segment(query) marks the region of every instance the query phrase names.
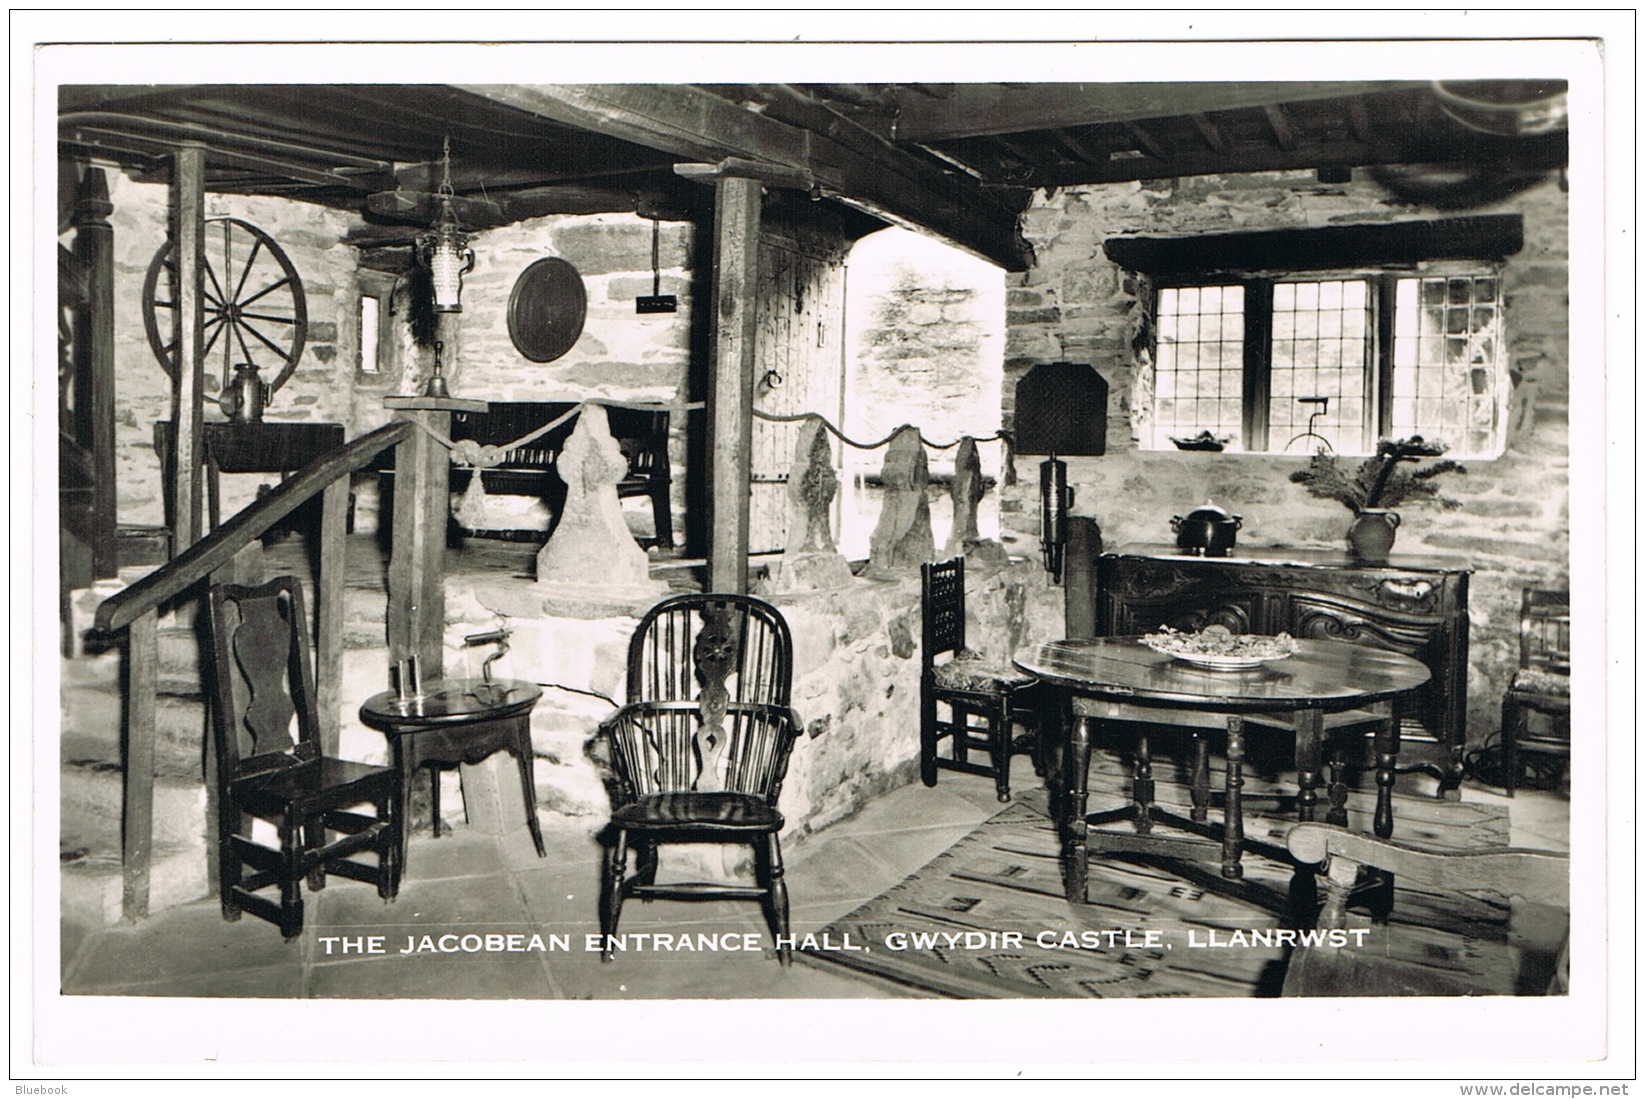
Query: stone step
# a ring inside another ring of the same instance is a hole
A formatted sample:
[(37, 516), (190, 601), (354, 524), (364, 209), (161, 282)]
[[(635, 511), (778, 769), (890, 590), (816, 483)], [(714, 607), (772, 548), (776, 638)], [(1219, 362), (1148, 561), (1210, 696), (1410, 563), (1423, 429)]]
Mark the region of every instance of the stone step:
[[(123, 773), (118, 764), (96, 759), (68, 758), (60, 769), (60, 852), (119, 852), (123, 811)], [(153, 825), (155, 840), (202, 847), (206, 833), (207, 794), (196, 766), (193, 774), (158, 773), (154, 781)]]
[[(64, 859), (61, 863), (60, 917), (69, 933), (113, 925), (122, 919), (123, 879), (118, 851), (99, 851)], [(157, 844), (151, 861), (149, 911), (153, 913), (203, 898), (210, 894), (207, 857), (203, 845)]]

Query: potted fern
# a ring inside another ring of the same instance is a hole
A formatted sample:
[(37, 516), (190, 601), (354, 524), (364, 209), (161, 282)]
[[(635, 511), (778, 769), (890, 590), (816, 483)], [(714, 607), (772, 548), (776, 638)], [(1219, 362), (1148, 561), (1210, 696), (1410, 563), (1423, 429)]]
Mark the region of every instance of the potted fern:
[(1410, 469), (1400, 467), (1439, 457), (1447, 448), (1442, 444), (1428, 442), (1418, 435), (1404, 439), (1379, 441), (1376, 452), (1351, 470), (1345, 469), (1337, 455), (1321, 451), (1312, 457), (1307, 467), (1291, 473), (1291, 480), (1304, 486), (1316, 497), (1338, 500), (1354, 512), (1355, 518), (1348, 531), (1348, 546), (1358, 559), (1373, 564), (1386, 562), (1401, 518), (1393, 508), (1406, 503), (1425, 500), (1447, 510), (1461, 506), (1459, 501), (1442, 495), (1435, 478), (1447, 473), (1466, 473), (1466, 468), (1456, 460), (1444, 459)]

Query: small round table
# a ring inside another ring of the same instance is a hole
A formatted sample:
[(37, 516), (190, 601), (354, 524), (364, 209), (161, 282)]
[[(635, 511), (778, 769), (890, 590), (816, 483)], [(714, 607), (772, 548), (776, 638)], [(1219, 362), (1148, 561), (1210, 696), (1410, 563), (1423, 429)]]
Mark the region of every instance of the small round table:
[[(1393, 830), (1392, 788), (1400, 733), (1390, 700), (1427, 682), (1430, 670), (1414, 658), (1380, 649), (1338, 641), (1298, 640), (1293, 656), (1238, 672), (1199, 669), (1148, 648), (1136, 636), (1048, 642), (1018, 654), (1014, 665), (1060, 691), (1071, 719), (1062, 738), (1053, 741), (1054, 811), (1063, 832), (1066, 897), (1079, 903), (1085, 900), (1088, 846), (1099, 839), (1090, 826), (1130, 820), (1131, 834), (1101, 834), (1101, 849), (1161, 854), (1191, 850), (1210, 840), (1221, 849), (1223, 877), (1240, 878), (1244, 836), (1241, 797), (1245, 721), (1263, 715), (1289, 715), (1295, 739), (1295, 758), (1299, 777), (1298, 816), (1312, 821), (1320, 775), (1325, 714), (1364, 709), (1376, 721), (1377, 797), (1374, 828), (1385, 839)], [(1106, 720), (1188, 726), (1195, 739), (1191, 792), (1194, 810), (1186, 819), (1153, 804), (1153, 779), (1146, 734), (1140, 735), (1133, 770), (1131, 807), (1086, 815), (1092, 722)], [(1208, 824), (1207, 746), (1201, 729), (1225, 728), (1227, 766), (1222, 827)], [(1152, 836), (1153, 823), (1167, 823), (1189, 835), (1182, 838)], [(1348, 822), (1333, 791), (1333, 824)], [(1251, 843), (1277, 858), (1288, 858), (1282, 849)]]
[[(425, 684), (422, 695), (403, 700), (392, 689), (370, 697), (360, 708), (361, 722), (385, 733), (393, 747), (396, 766), (407, 791), (419, 767), (428, 766), (431, 775), (434, 835), (440, 835), (440, 787), (438, 768), (477, 763), (499, 750), (509, 750), (518, 764), (527, 822), (539, 858), (546, 854), (536, 811), (529, 715), (543, 692), (535, 683), (503, 679), (474, 679), (442, 679)], [(403, 873), (407, 828), (401, 831), (401, 865)]]

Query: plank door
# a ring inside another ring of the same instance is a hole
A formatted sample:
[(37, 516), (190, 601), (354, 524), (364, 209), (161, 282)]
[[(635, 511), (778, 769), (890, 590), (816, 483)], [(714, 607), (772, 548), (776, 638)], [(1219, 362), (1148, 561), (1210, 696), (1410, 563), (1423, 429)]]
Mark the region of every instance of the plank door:
[[(784, 417), (814, 411), (836, 425), (841, 421), (844, 359), (844, 263), (803, 251), (791, 241), (762, 237), (759, 258), (759, 281), (754, 398), (755, 411)], [(755, 416), (752, 432), (749, 553), (779, 553), (785, 546), (788, 521), (787, 483), (801, 423), (774, 423)], [(837, 459), (839, 442), (833, 442)]]

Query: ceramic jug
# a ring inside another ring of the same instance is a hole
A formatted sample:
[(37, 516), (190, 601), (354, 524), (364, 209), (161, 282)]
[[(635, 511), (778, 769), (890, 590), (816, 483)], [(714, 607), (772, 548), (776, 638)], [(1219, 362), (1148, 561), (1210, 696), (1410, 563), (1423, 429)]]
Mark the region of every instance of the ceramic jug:
[(1387, 561), (1400, 521), (1400, 514), (1384, 509), (1365, 508), (1360, 510), (1348, 531), (1348, 542), (1353, 555), (1363, 563), (1380, 564)]

